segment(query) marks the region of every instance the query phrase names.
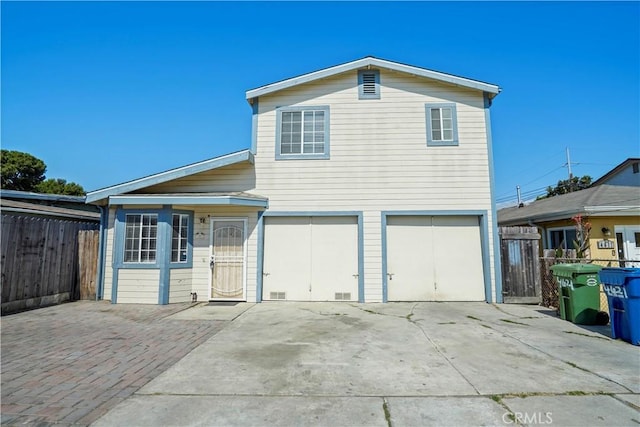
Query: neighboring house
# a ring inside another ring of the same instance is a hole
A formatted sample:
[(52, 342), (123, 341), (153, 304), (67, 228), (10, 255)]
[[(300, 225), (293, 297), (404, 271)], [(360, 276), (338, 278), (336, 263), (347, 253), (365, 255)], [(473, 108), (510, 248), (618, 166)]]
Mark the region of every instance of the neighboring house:
[[(80, 297), (80, 287), (79, 232), (83, 230), (99, 230), (100, 215), (98, 207), (85, 204), (85, 197), (45, 194), (7, 190), (1, 190), (0, 195), (1, 225), (1, 243), (0, 270), (2, 286), (2, 314), (49, 305)], [(90, 260), (95, 264), (95, 258)]]
[(114, 303), (167, 303), (189, 301), (195, 292), (199, 300), (265, 301), (270, 300), (383, 302), (390, 301), (502, 301), (499, 259), (497, 250), (495, 205), (492, 196), (493, 182), (489, 106), (501, 89), (495, 85), (372, 57), (368, 57), (249, 90), (245, 96), (253, 110), (251, 148), (88, 193), (86, 201), (103, 207), (103, 275), (100, 295)]
[(64, 195), (48, 194), (8, 190), (0, 190), (0, 207), (3, 214), (14, 215), (24, 215), (75, 221), (86, 221), (97, 224), (100, 220), (100, 212), (97, 207), (85, 204), (85, 197)]
[(533, 225), (541, 229), (544, 249), (573, 249), (573, 242), (576, 238), (576, 227), (572, 218), (579, 214), (586, 218), (591, 225), (590, 239), (590, 255), (591, 259), (616, 260), (640, 260), (640, 158), (629, 158), (597, 180), (587, 189), (535, 201), (522, 207), (513, 207), (502, 209), (498, 212), (498, 221), (500, 226)]

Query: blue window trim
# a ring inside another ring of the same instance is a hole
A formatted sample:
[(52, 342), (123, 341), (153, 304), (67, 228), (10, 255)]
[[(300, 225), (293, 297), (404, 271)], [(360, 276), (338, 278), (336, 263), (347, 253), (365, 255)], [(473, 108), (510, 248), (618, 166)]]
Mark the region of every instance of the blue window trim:
[[(379, 70), (358, 70), (358, 95), (359, 99), (381, 99), (380, 88), (380, 74)], [(374, 74), (375, 80), (375, 94), (364, 94), (363, 78), (363, 74)]]
[[(330, 158), (330, 110), (329, 106), (296, 106), (294, 107), (280, 107), (276, 109), (276, 127), (275, 150), (275, 160), (326, 160)], [(325, 112), (325, 122), (324, 124), (325, 130), (324, 153), (320, 154), (281, 154), (281, 149), (280, 145), (281, 137), (282, 112), (308, 111), (312, 110)]]
[[(158, 304), (169, 304), (170, 269), (177, 269), (192, 268), (193, 262), (193, 238), (194, 216), (192, 211), (174, 210), (168, 204), (159, 209), (126, 209), (118, 207), (116, 211), (114, 229), (113, 275), (111, 303), (117, 303), (119, 269), (154, 269), (159, 270)], [(156, 261), (152, 263), (124, 263), (124, 239), (127, 214), (158, 214), (158, 220)], [(189, 214), (188, 243), (188, 261), (184, 263), (171, 263), (172, 214), (174, 214)]]
[[(492, 303), (492, 290), (490, 261), (491, 255), (489, 237), (489, 225), (487, 220), (488, 212), (484, 210), (446, 210), (442, 211), (381, 211), (381, 237), (382, 249), (381, 253), (382, 263), (382, 295), (383, 303), (388, 302), (388, 285), (387, 246), (387, 216), (473, 216), (478, 217), (480, 230), (483, 272), (484, 285), (485, 291), (485, 299), (487, 303)], [(494, 235), (494, 241), (496, 240)]]
[[(163, 256), (165, 242), (162, 223), (162, 216), (163, 210), (159, 209), (117, 209), (115, 221), (115, 253), (113, 257), (114, 268), (123, 269), (156, 269), (160, 267), (160, 261)], [(156, 253), (156, 258), (154, 262), (139, 263), (133, 262), (124, 262), (124, 237), (126, 230), (126, 215), (143, 214), (158, 215), (157, 226)]]
[(358, 303), (365, 303), (364, 278), (364, 238), (363, 215), (363, 211), (269, 211), (258, 212), (258, 236), (257, 249), (258, 253), (257, 260), (257, 277), (256, 302), (262, 302), (263, 282), (264, 238), (264, 217), (319, 217), (344, 216), (357, 217), (358, 243)]
[[(427, 140), (427, 146), (459, 146), (458, 134), (457, 113), (456, 103), (427, 103), (425, 105)], [(452, 108), (453, 140), (451, 141), (434, 141), (432, 137), (431, 110), (437, 108)]]

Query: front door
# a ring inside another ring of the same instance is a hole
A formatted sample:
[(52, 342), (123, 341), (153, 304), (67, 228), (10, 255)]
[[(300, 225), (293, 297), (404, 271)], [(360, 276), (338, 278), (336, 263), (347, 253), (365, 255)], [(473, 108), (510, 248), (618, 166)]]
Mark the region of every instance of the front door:
[(630, 262), (628, 261), (624, 262), (624, 267), (631, 268), (640, 267), (640, 226), (635, 225), (631, 226), (616, 226), (615, 229), (616, 237), (618, 248), (619, 259), (624, 260), (632, 260), (637, 262)]
[(211, 255), (210, 259), (211, 275), (211, 287), (210, 298), (217, 300), (245, 300), (245, 241), (246, 219), (211, 219)]

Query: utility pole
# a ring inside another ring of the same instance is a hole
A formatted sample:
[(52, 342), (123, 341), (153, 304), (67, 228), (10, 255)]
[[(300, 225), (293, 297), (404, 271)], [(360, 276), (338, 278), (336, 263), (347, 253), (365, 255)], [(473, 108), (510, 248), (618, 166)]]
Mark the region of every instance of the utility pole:
[(568, 191), (571, 192), (573, 191), (573, 182), (572, 180), (573, 176), (571, 168), (571, 164), (570, 157), (569, 147), (566, 147), (566, 153), (567, 161), (566, 165), (568, 169), (568, 177), (569, 175), (568, 184)]
[(518, 185), (516, 186), (517, 194), (517, 199), (518, 207), (522, 207), (523, 205), (521, 199), (520, 186)]
[(567, 161), (566, 165), (568, 168), (569, 181), (571, 181), (573, 177), (571, 167), (570, 155), (569, 148), (570, 147), (566, 147), (566, 153)]

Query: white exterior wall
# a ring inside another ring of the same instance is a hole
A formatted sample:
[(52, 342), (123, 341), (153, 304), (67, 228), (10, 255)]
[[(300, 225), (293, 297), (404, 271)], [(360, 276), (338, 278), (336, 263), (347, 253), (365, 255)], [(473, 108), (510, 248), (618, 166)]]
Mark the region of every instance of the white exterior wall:
[(171, 269), (170, 272), (169, 297), (169, 303), (187, 302), (191, 302), (192, 282), (192, 273), (191, 269)]
[[(437, 83), (403, 74), (380, 70), (381, 100), (358, 100), (357, 71), (291, 88), (260, 98), (257, 126), (257, 152), (255, 158), (256, 184), (254, 192), (269, 197), (270, 211), (364, 211), (365, 301), (382, 301), (381, 210), (486, 210), (490, 225), (492, 220), (488, 153), (483, 96), (481, 92)], [(293, 105), (330, 106), (330, 160), (275, 160), (276, 136), (276, 107)], [(456, 102), (459, 146), (427, 147), (425, 103)], [(492, 253), (490, 262), (492, 281), (494, 277)], [(493, 238), (490, 226), (489, 241)]]
[(113, 265), (114, 237), (115, 215), (115, 209), (109, 209), (108, 227), (106, 231), (106, 247), (104, 265), (104, 282), (103, 280), (104, 288), (103, 299), (110, 301), (112, 300)]
[(141, 190), (142, 193), (191, 192), (222, 192), (253, 191), (255, 188), (255, 172), (251, 163), (245, 162), (246, 163), (236, 164), (189, 176), (176, 180), (157, 185)]
[(120, 269), (118, 275), (118, 290), (117, 303), (158, 304), (159, 286), (159, 281), (160, 269)]

